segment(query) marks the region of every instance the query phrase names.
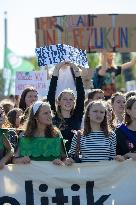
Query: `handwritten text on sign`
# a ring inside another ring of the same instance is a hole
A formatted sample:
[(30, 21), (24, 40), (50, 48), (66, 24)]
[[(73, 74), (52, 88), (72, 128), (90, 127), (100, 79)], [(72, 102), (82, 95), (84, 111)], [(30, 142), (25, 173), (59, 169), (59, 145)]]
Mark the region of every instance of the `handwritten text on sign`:
[(61, 62), (67, 60), (74, 63), (79, 65), (81, 66), (88, 67), (88, 63), (87, 58), (86, 51), (84, 51), (80, 49), (75, 48), (71, 46), (63, 44), (56, 44), (58, 45), (53, 45), (37, 48), (36, 49), (36, 53), (38, 60), (38, 64), (39, 66), (43, 66), (52, 64), (56, 64)]
[(62, 16), (46, 17), (36, 18), (35, 22), (36, 28), (35, 26), (36, 32), (36, 43), (37, 47), (44, 46), (42, 45), (59, 44), (57, 43), (67, 44), (75, 47), (80, 48), (89, 52), (100, 51), (104, 49), (106, 50), (126, 52), (135, 51), (136, 45), (136, 28), (135, 24), (136, 20), (136, 15), (132, 14), (121, 14), (117, 15), (113, 14), (109, 15), (105, 14), (106, 15), (92, 15), (72, 15)]
[(29, 72), (17, 72), (16, 75), (16, 82), (15, 91), (16, 95), (20, 95), (25, 88), (28, 87), (34, 87), (38, 92), (39, 96), (44, 96), (46, 95), (47, 83), (47, 72), (45, 71), (31, 71)]

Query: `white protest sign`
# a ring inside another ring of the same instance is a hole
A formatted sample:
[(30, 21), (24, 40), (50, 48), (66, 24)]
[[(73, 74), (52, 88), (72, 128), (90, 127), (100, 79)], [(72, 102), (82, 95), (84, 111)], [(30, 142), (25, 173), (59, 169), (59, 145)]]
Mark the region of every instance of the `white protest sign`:
[(72, 62), (81, 66), (88, 67), (88, 63), (87, 58), (86, 51), (76, 48), (73, 47), (68, 45), (62, 44), (58, 44), (56, 45), (52, 45), (36, 48), (36, 54), (38, 62), (38, 65), (41, 67), (52, 64), (57, 64), (65, 60), (71, 61)]
[(9, 165), (2, 170), (0, 170), (0, 205), (4, 205), (8, 204), (13, 205), (135, 205), (136, 203), (136, 179), (135, 175), (136, 171), (136, 166), (135, 161), (127, 160), (123, 162), (110, 161), (106, 161), (95, 163), (87, 163), (75, 164), (69, 167), (65, 166), (56, 166), (51, 163), (53, 162), (39, 162), (33, 161), (27, 165)]
[(134, 80), (130, 80), (132, 81), (127, 81), (126, 84), (126, 89), (128, 93), (128, 91), (132, 91), (136, 90), (136, 81)]
[(45, 96), (47, 95), (48, 87), (47, 75), (47, 71), (31, 71), (29, 72), (16, 72), (15, 90), (15, 92), (16, 95), (21, 95), (22, 92), (25, 88), (30, 87), (34, 87), (37, 91), (39, 96)]

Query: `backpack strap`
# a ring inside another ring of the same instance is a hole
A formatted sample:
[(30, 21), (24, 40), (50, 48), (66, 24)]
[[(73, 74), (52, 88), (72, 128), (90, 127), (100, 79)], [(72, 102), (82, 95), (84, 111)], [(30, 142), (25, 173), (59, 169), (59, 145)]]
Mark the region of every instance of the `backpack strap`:
[(78, 157), (80, 154), (80, 144), (81, 132), (79, 131), (77, 131), (77, 138), (76, 151), (75, 153)]

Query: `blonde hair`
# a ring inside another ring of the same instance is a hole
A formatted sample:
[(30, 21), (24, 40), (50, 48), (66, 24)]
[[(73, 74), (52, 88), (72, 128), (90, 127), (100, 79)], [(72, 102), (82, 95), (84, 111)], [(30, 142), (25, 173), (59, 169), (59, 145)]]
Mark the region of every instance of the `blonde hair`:
[[(68, 93), (72, 95), (73, 95), (75, 101), (75, 96), (73, 92), (74, 91), (70, 89), (66, 89), (62, 91), (59, 95), (57, 99), (57, 110), (56, 111), (58, 116), (61, 120), (62, 124), (64, 121), (64, 119), (61, 112), (61, 107), (58, 102), (61, 100), (63, 94)], [(72, 116), (74, 111), (75, 105), (74, 106), (71, 110), (70, 113), (71, 117)]]

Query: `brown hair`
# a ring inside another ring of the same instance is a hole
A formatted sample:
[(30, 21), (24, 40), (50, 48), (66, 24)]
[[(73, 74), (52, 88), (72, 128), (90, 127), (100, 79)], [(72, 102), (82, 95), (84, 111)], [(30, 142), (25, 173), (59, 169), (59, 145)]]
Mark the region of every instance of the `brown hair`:
[(119, 96), (123, 96), (125, 98), (124, 94), (121, 92), (117, 92), (113, 94), (112, 93), (111, 100), (111, 104), (113, 105), (116, 97)]
[(99, 101), (93, 101), (89, 103), (86, 109), (84, 123), (84, 135), (85, 135), (89, 134), (92, 130), (90, 123), (90, 121), (89, 112), (91, 107), (96, 104), (100, 104), (104, 105), (105, 109), (105, 115), (103, 120), (100, 125), (101, 131), (103, 131), (105, 135), (105, 136), (109, 136), (110, 132), (109, 134), (109, 129), (107, 121), (107, 116), (105, 102), (101, 100), (97, 100)]
[[(26, 137), (33, 137), (35, 132), (37, 128), (37, 123), (36, 118), (39, 114), (40, 111), (43, 106), (47, 106), (50, 107), (49, 103), (45, 102), (43, 102), (39, 107), (35, 114), (34, 115), (33, 108), (33, 104), (30, 108), (30, 110), (28, 120), (26, 126), (26, 128), (25, 133)], [(57, 128), (53, 126), (53, 124), (49, 125), (48, 125), (45, 130), (45, 136), (50, 137), (57, 137), (59, 134), (59, 132)]]
[(14, 108), (8, 112), (7, 116), (8, 120), (13, 128), (16, 128), (16, 118), (17, 112), (19, 112), (20, 111), (23, 115), (23, 111), (19, 108)]
[(136, 96), (136, 91), (130, 91), (125, 94), (126, 100), (127, 100), (132, 96)]
[(93, 99), (95, 95), (95, 94), (99, 93), (104, 94), (104, 91), (100, 89), (92, 89), (88, 94), (88, 100), (92, 99), (93, 101)]
[[(11, 109), (14, 108), (14, 104), (11, 100), (5, 99), (1, 101), (1, 104), (4, 110), (6, 115), (7, 115), (7, 114), (10, 110)], [(12, 107), (13, 108), (11, 108), (11, 107)]]
[[(111, 104), (111, 100), (110, 99), (106, 101), (107, 107), (106, 105), (107, 109), (107, 113), (108, 112), (111, 112), (112, 118), (110, 121), (108, 119), (108, 124), (111, 129), (115, 129), (116, 126), (114, 122), (115, 118), (115, 115)], [(108, 106), (112, 108), (111, 109), (110, 111), (108, 110)]]
[(126, 103), (126, 107), (125, 120), (126, 125), (130, 125), (132, 121), (131, 117), (130, 116), (127, 112), (127, 108), (129, 110), (131, 110), (133, 105), (136, 101), (136, 96), (133, 96), (129, 98)]
[(25, 88), (22, 93), (20, 99), (19, 104), (19, 108), (21, 108), (24, 112), (26, 109), (26, 105), (25, 98), (28, 92), (33, 91), (33, 92), (37, 92), (38, 95), (38, 93), (36, 89), (32, 87), (27, 87), (29, 88)]

